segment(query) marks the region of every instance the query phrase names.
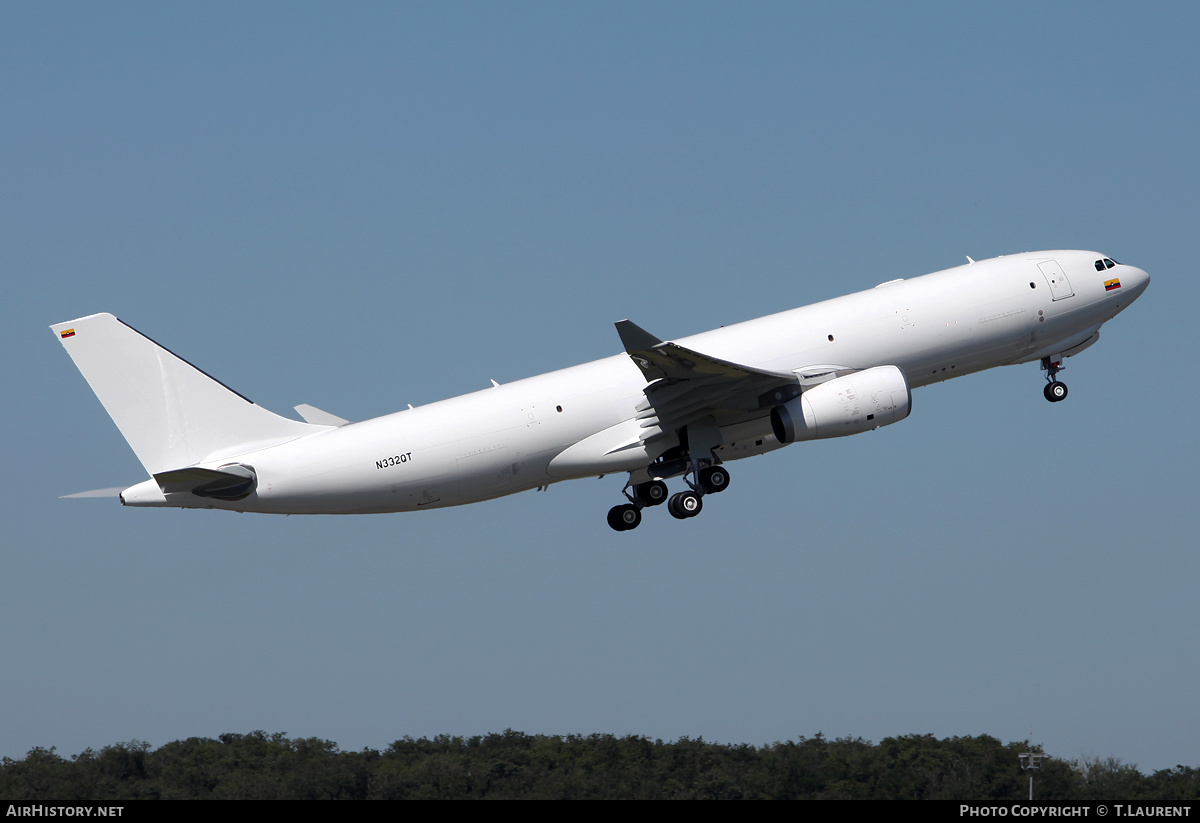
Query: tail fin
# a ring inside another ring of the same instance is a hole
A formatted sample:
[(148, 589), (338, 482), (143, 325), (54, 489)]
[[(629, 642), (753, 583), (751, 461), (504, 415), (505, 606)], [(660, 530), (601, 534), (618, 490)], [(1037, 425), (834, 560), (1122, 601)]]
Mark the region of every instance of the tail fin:
[(196, 465), (218, 452), (226, 456), (238, 453), (240, 446), (253, 447), (279, 443), (330, 428), (287, 419), (261, 408), (109, 314), (98, 314), (50, 326), (149, 474)]

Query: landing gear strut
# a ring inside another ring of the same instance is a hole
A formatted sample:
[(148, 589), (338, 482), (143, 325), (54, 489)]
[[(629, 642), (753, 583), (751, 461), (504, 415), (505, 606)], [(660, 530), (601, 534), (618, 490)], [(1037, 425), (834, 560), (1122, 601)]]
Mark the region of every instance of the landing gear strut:
[(1048, 357), (1042, 360), (1042, 367), (1047, 373), (1047, 384), (1044, 388), (1044, 397), (1051, 402), (1059, 402), (1066, 398), (1068, 391), (1067, 384), (1057, 381), (1057, 373), (1064, 368), (1061, 364), (1061, 360), (1055, 361)]
[[(615, 507), (609, 512), (608, 523), (614, 530), (623, 531), (635, 528), (641, 523), (641, 508), (668, 502), (668, 512), (677, 519), (685, 519), (696, 516), (703, 508), (702, 498), (705, 494), (721, 492), (729, 486), (730, 474), (720, 464), (714, 451), (722, 445), (721, 433), (714, 419), (710, 416), (692, 422), (679, 431), (680, 443), (661, 456), (653, 468), (657, 470), (659, 476), (683, 476), (689, 489), (674, 494), (667, 502), (668, 489), (661, 480), (655, 479), (633, 484), (634, 472), (622, 492), (630, 503)], [(643, 478), (647, 473), (638, 471)]]
[(684, 477), (691, 489), (673, 495), (667, 508), (671, 515), (678, 519), (684, 519), (696, 516), (703, 508), (702, 498), (704, 494), (721, 492), (727, 488), (730, 480), (729, 472), (719, 465), (710, 465), (699, 469), (693, 464), (692, 473), (696, 481)]

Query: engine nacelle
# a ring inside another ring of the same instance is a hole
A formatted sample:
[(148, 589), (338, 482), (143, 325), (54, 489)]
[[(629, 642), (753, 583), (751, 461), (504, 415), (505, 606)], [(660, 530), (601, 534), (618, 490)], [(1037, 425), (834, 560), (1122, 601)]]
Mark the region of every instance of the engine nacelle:
[(771, 423), (776, 438), (782, 443), (852, 435), (891, 424), (907, 417), (911, 409), (911, 392), (902, 371), (897, 366), (880, 366), (833, 379), (810, 388), (800, 396), (771, 410)]

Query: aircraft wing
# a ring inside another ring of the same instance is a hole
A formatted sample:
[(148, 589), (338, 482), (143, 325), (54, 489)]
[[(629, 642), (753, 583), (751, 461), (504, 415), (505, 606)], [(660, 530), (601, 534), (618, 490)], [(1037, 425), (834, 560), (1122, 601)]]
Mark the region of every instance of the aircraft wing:
[(645, 388), (646, 400), (638, 405), (636, 417), (642, 430), (641, 440), (645, 442), (707, 417), (747, 415), (791, 399), (801, 393), (796, 374), (763, 370), (713, 357), (673, 343), (663, 341), (628, 320), (622, 320), (615, 324), (627, 352), (650, 384)]

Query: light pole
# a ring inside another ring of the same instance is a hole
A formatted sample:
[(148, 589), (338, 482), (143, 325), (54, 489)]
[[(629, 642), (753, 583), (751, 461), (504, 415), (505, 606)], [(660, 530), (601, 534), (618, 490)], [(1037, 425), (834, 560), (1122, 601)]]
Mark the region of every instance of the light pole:
[(1034, 771), (1040, 768), (1041, 761), (1049, 756), (1041, 752), (1034, 752), (1032, 750), (1018, 755), (1021, 763), (1021, 768), (1029, 772), (1029, 801), (1032, 802), (1034, 798)]

